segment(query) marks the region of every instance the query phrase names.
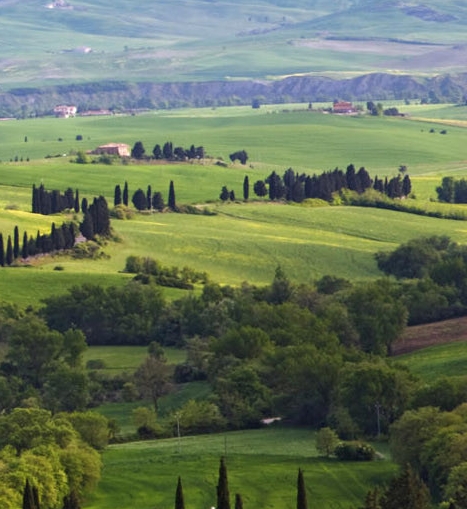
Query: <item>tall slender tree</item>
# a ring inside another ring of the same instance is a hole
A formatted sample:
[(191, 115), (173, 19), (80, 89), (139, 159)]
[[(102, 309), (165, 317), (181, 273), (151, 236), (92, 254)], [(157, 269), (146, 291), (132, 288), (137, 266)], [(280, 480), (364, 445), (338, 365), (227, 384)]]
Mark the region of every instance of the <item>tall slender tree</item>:
[(6, 263), (7, 265), (11, 265), (13, 261), (13, 250), (11, 237), (9, 234), (7, 242), (6, 255)]
[(28, 249), (29, 243), (28, 238), (26, 230), (23, 235), (22, 254), (22, 258), (24, 259), (28, 258)]
[(305, 484), (303, 476), (303, 472), (300, 468), (298, 472), (297, 485), (297, 509), (308, 509), (306, 490)]
[(13, 250), (13, 255), (14, 259), (17, 259), (19, 256), (20, 251), (19, 232), (18, 226), (15, 226), (14, 231)]
[(27, 478), (23, 491), (22, 509), (39, 509), (39, 505), (37, 504), (36, 503), (36, 499), (33, 488), (30, 483), (28, 479)]
[(243, 509), (243, 502), (241, 494), (237, 493), (235, 496), (235, 509)]
[(122, 196), (121, 189), (120, 185), (117, 184), (115, 187), (114, 194), (114, 206), (117, 206), (121, 204), (122, 202)]
[(227, 470), (224, 457), (222, 457), (220, 461), (219, 474), (217, 489), (217, 502), (216, 509), (230, 509), (230, 500), (228, 484)]
[(247, 174), (244, 178), (243, 185), (243, 197), (246, 202), (249, 198), (249, 178)]
[(171, 210), (175, 211), (176, 209), (176, 203), (175, 194), (174, 185), (173, 181), (170, 181), (169, 191), (168, 200), (168, 206)]
[(184, 498), (181, 477), (179, 476), (176, 490), (175, 503), (175, 509), (185, 509)]
[(79, 194), (79, 190), (77, 189), (75, 193), (74, 205), (74, 209), (75, 213), (79, 213), (80, 211), (80, 203)]
[(129, 194), (128, 185), (127, 181), (125, 181), (122, 198), (123, 204), (126, 206), (128, 206), (129, 200)]
[(147, 205), (146, 209), (151, 210), (152, 206), (152, 190), (151, 185), (148, 185), (146, 195)]

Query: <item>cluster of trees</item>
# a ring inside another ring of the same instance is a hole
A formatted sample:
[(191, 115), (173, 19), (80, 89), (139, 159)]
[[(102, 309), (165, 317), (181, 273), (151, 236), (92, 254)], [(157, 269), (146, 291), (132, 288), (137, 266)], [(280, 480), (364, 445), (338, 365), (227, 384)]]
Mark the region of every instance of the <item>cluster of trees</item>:
[(386, 109), (385, 110), (381, 102), (376, 104), (372, 101), (368, 101), (366, 104), (367, 111), (373, 116), (379, 116), (383, 115), (388, 116), (399, 116), (400, 114), (396, 107), (391, 107)]
[[(151, 185), (148, 185), (146, 192), (139, 188), (133, 194), (131, 200), (136, 209), (140, 211), (147, 210), (154, 210), (163, 211), (165, 207), (165, 203), (161, 192), (156, 191), (152, 191)], [(114, 191), (114, 206), (117, 207), (120, 205), (128, 206), (129, 202), (129, 196), (128, 183), (125, 181), (123, 192), (120, 185), (116, 185)], [(170, 180), (167, 206), (173, 211), (177, 210), (175, 195), (175, 190), (173, 181)]]
[(0, 266), (11, 266), (15, 260), (21, 257), (24, 260), (30, 256), (34, 256), (40, 254), (46, 254), (55, 251), (60, 251), (66, 249), (70, 249), (75, 245), (76, 229), (75, 223), (62, 223), (61, 227), (57, 227), (52, 222), (50, 234), (41, 234), (38, 230), (35, 237), (29, 236), (25, 230), (22, 239), (22, 243), (20, 246), (20, 237), (18, 225), (14, 227), (13, 240), (9, 234), (5, 247), (3, 235), (4, 234), (0, 233)]
[(233, 164), (236, 160), (239, 160), (242, 165), (245, 165), (248, 159), (248, 155), (246, 151), (245, 150), (242, 150), (231, 153), (229, 156), (229, 158)]
[(167, 267), (160, 264), (157, 260), (147, 257), (131, 256), (127, 258), (124, 271), (126, 272), (139, 275), (135, 279), (147, 283), (153, 282), (160, 286), (174, 287), (179, 288), (192, 290), (194, 284), (199, 283), (206, 284), (208, 281), (208, 276), (206, 272), (202, 272), (196, 271), (188, 267), (183, 267), (181, 270), (175, 266)]
[[(186, 149), (180, 146), (175, 146), (174, 148), (172, 141), (168, 141), (163, 144), (164, 145), (156, 144), (152, 151), (152, 158), (156, 160), (183, 161), (197, 159), (205, 159), (205, 151), (203, 146), (198, 146), (192, 145)], [(151, 157), (146, 155), (146, 151), (141, 141), (137, 141), (134, 145), (131, 151), (131, 157), (138, 160), (148, 159)]]
[(82, 210), (83, 214), (83, 219), (79, 226), (79, 229), (82, 235), (88, 240), (93, 240), (96, 236), (105, 237), (109, 237), (111, 233), (110, 216), (107, 202), (103, 195), (93, 199), (93, 202), (88, 208), (86, 203)]
[(467, 203), (467, 180), (463, 178), (461, 179), (455, 179), (452, 177), (444, 177), (440, 186), (436, 188), (437, 195), (439, 201), (449, 203)]
[(346, 189), (361, 194), (371, 188), (392, 198), (401, 198), (409, 195), (411, 191), (411, 185), (410, 178), (407, 174), (402, 178), (400, 174), (390, 179), (387, 178), (383, 180), (376, 177), (373, 181), (363, 166), (357, 172), (354, 165), (350, 163), (345, 172), (339, 169), (312, 176), (294, 172), (292, 168), (287, 169), (282, 177), (274, 171), (264, 180), (255, 181), (253, 188), (255, 194), (260, 197), (268, 196), (270, 200), (279, 200), (284, 199), (288, 201), (300, 202), (305, 199), (316, 198), (328, 201), (333, 200), (333, 194)]
[(47, 191), (42, 183), (37, 189), (33, 183), (32, 190), (32, 212), (45, 215), (59, 213), (65, 210), (74, 210), (77, 214), (80, 210), (79, 191), (74, 192), (72, 188), (68, 188), (63, 194), (58, 190)]
[(467, 248), (452, 241), (446, 236), (433, 236), (413, 239), (401, 245), (392, 252), (381, 252), (376, 254), (377, 265), (385, 274), (394, 276), (399, 280), (394, 285), (395, 293), (408, 309), (408, 318), (409, 324), (416, 324), (430, 322), (463, 315), (467, 312)]

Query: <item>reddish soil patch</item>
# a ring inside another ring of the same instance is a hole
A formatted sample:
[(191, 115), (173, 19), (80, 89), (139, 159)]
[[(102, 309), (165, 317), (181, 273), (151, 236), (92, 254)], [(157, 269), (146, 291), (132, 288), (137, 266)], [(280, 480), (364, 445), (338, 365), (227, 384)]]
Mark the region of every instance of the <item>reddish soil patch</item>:
[(400, 338), (393, 344), (393, 355), (398, 355), (420, 349), (430, 346), (458, 341), (467, 341), (467, 317), (462, 317), (434, 323), (408, 327)]

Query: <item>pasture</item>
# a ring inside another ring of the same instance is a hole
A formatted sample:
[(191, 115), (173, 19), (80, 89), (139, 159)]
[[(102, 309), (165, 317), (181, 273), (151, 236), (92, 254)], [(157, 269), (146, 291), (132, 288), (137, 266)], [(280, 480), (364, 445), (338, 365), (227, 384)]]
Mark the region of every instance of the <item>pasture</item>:
[(324, 509), (357, 507), (362, 503), (367, 491), (374, 485), (386, 483), (396, 471), (395, 465), (387, 459), (368, 463), (340, 462), (334, 459), (318, 458), (314, 443), (315, 433), (309, 429), (285, 428), (269, 428), (220, 434), (141, 442), (110, 446), (103, 454), (104, 466), (102, 478), (97, 489), (84, 504), (83, 509), (114, 509), (168, 507), (173, 506), (177, 476), (182, 478), (186, 508), (202, 507), (207, 508), (214, 506), (220, 456), (226, 456), (230, 494), (241, 493), (245, 507), (259, 507), (279, 509), (291, 509), (296, 507), (296, 480), (299, 467), (303, 469), (310, 505)]
[[(275, 104), (255, 110), (244, 107), (156, 112), (141, 116), (61, 119), (48, 118), (0, 123), (0, 134), (4, 141), (0, 150), (0, 227), (5, 239), (12, 234), (15, 225), (30, 235), (50, 230), (51, 223), (60, 224), (67, 216), (42, 216), (30, 214), (32, 184), (44, 183), (46, 189), (79, 189), (81, 198), (103, 194), (112, 206), (115, 185), (129, 184), (130, 197), (138, 187), (146, 191), (147, 185), (167, 196), (169, 181), (174, 180), (177, 204), (207, 204), (216, 215), (158, 214), (138, 214), (132, 220), (112, 220), (116, 238), (101, 248), (105, 256), (97, 260), (75, 259), (61, 255), (34, 260), (31, 267), (3, 268), (0, 289), (3, 299), (25, 305), (38, 305), (41, 298), (62, 292), (74, 284), (90, 282), (106, 285), (122, 285), (132, 276), (122, 273), (128, 255), (151, 256), (165, 265), (188, 266), (208, 273), (215, 282), (237, 285), (246, 280), (258, 285), (271, 282), (276, 267), (280, 264), (292, 281), (309, 282), (327, 274), (358, 280), (380, 277), (373, 256), (376, 251), (389, 250), (415, 236), (445, 234), (460, 242), (465, 242), (467, 230), (464, 222), (442, 220), (388, 211), (342, 207), (313, 207), (270, 204), (260, 200), (242, 203), (243, 176), (248, 175), (251, 188), (256, 179), (263, 179), (273, 170), (282, 173), (289, 167), (311, 174), (338, 166), (343, 169), (350, 163), (365, 166), (372, 175), (394, 175), (401, 163), (408, 165), (416, 198), (412, 204), (431, 210), (448, 210), (454, 206), (432, 202), (443, 175), (464, 176), (467, 168), (464, 151), (466, 132), (462, 127), (449, 127), (446, 135), (440, 135), (443, 124), (435, 125), (435, 133), (428, 132), (434, 124), (404, 119), (335, 116), (309, 112), (301, 105), (286, 105), (285, 113)], [(90, 149), (109, 141), (133, 143), (142, 140), (148, 154), (156, 142), (162, 144), (169, 140), (180, 146), (203, 145), (209, 154), (227, 160), (232, 150), (245, 149), (250, 156), (249, 164), (220, 167), (206, 160), (204, 164), (75, 164), (71, 153)], [(239, 202), (221, 204), (218, 199), (223, 184), (235, 192)], [(448, 116), (453, 107), (424, 109), (420, 106), (418, 110)], [(69, 155), (45, 159), (44, 155), (64, 152)], [(169, 290), (169, 297), (180, 295), (179, 291)], [(4, 162), (16, 156), (19, 162)]]

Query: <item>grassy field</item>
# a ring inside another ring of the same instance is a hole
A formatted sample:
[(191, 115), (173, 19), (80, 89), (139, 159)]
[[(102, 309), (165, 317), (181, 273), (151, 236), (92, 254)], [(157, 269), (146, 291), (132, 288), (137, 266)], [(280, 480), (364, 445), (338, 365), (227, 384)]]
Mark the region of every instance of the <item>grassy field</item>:
[(215, 490), (218, 474), (219, 457), (224, 455), (227, 460), (230, 494), (241, 493), (246, 507), (258, 507), (280, 509), (291, 509), (296, 506), (296, 480), (298, 468), (303, 468), (310, 505), (324, 509), (357, 507), (362, 502), (369, 487), (387, 482), (396, 470), (395, 465), (388, 460), (365, 463), (339, 462), (337, 460), (318, 458), (314, 444), (314, 432), (304, 429), (272, 428), (271, 429), (192, 437), (111, 446), (104, 454), (104, 469), (102, 479), (96, 492), (90, 497), (82, 509), (126, 509), (133, 506), (142, 509), (173, 506), (177, 476), (182, 477), (186, 508), (215, 506)]

